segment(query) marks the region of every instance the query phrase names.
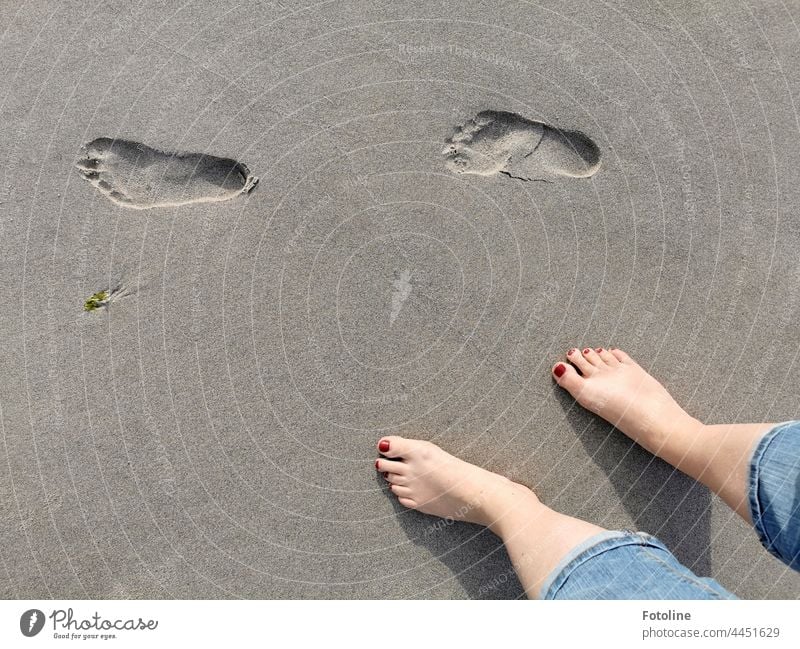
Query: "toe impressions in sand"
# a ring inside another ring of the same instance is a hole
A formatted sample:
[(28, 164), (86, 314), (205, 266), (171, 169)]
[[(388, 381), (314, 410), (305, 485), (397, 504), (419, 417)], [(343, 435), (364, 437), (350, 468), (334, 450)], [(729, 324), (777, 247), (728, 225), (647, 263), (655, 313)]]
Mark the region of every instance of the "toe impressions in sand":
[(259, 181), (244, 164), (232, 159), (197, 153), (165, 152), (134, 141), (102, 137), (85, 144), (76, 165), (81, 176), (116, 204), (135, 209), (185, 205), (193, 203), (223, 201), (251, 191)]
[(447, 145), (443, 151), (446, 159), (446, 167), (454, 173), (488, 176), (499, 174), (522, 180), (553, 180), (560, 177), (587, 178), (596, 173), (600, 167), (601, 155), (599, 148), (590, 138), (581, 132), (561, 130), (510, 112), (487, 110), (479, 113), (472, 119), (455, 128), (453, 133), (446, 141)]

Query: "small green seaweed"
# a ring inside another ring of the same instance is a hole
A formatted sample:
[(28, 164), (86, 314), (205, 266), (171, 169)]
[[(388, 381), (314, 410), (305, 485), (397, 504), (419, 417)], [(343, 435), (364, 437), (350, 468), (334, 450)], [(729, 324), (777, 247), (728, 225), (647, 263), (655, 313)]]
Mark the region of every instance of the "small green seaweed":
[(90, 312), (107, 305), (110, 299), (111, 295), (108, 290), (103, 290), (95, 293), (86, 300), (84, 304), (84, 311)]

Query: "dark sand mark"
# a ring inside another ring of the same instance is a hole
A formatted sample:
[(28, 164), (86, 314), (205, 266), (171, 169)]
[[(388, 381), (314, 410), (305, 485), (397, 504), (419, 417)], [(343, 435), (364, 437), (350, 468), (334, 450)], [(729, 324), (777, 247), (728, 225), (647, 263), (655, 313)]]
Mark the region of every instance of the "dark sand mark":
[(515, 113), (487, 110), (479, 113), (473, 118), (455, 129), (453, 135), (446, 140), (448, 146), (443, 151), (448, 169), (455, 173), (467, 173), (487, 176), (501, 173), (522, 180), (547, 180), (562, 176), (577, 178), (591, 177), (600, 167), (601, 156), (599, 148), (589, 137), (580, 132), (560, 130), (538, 121), (529, 120)]
[(176, 206), (201, 202), (223, 201), (251, 191), (259, 180), (250, 173), (247, 166), (233, 159), (195, 153), (164, 152), (134, 141), (102, 137), (85, 144), (76, 165), (81, 175), (115, 203), (136, 209), (145, 209), (163, 206)]

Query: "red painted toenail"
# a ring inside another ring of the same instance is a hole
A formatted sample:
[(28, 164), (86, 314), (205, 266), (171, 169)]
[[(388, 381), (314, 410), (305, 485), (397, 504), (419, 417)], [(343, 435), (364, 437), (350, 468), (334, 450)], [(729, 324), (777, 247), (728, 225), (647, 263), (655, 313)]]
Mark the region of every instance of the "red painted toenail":
[(555, 367), (553, 371), (556, 377), (559, 378), (564, 374), (566, 370), (566, 366), (560, 363), (555, 366)]
[(375, 466), (376, 470), (379, 470), (379, 460), (376, 460), (375, 462)]
[(591, 351), (590, 350), (589, 348), (585, 348), (583, 351), (583, 354), (587, 354)]
[(383, 475), (383, 476), (385, 479), (388, 478), (388, 472), (384, 472)]
[(389, 441), (385, 440), (381, 440), (378, 447), (380, 452), (386, 452), (390, 449), (390, 445)]
[(573, 354), (576, 350), (577, 351), (574, 347), (573, 349), (570, 349), (567, 353), (568, 356)]
[(600, 348), (596, 348), (595, 352), (599, 353), (603, 351), (603, 349), (601, 346)]

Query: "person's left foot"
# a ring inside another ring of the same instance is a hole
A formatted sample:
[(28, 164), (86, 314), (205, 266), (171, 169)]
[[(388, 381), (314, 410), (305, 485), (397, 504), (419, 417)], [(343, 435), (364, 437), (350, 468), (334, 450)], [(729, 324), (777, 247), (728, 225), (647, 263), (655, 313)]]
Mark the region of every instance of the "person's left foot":
[(389, 436), (381, 439), (378, 444), (378, 450), (384, 457), (377, 459), (375, 465), (377, 470), (384, 473), (392, 491), (403, 506), (436, 516), (480, 524), (494, 529), (500, 520), (519, 506), (534, 506), (539, 504), (538, 499), (531, 490), (504, 477), (458, 459), (430, 442), (403, 438), (398, 436)]

